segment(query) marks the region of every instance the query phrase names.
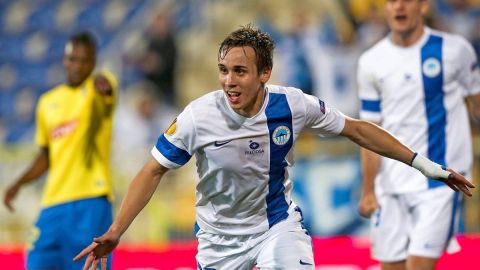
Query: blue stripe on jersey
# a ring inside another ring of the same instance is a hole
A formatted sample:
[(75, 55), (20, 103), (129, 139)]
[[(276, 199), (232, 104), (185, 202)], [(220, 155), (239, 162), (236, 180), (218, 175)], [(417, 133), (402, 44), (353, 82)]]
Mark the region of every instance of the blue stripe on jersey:
[[(443, 74), (442, 49), (443, 39), (438, 36), (431, 35), (426, 43), (421, 50), (421, 58), (422, 62), (421, 66), (424, 89), (426, 112), (428, 123), (428, 158), (433, 161), (443, 166), (446, 166), (445, 156), (446, 150), (446, 110), (443, 101), (444, 96), (443, 87)], [(428, 182), (429, 188), (437, 187), (445, 184), (429, 178)]]
[(172, 162), (173, 162), (179, 165), (183, 165), (187, 163), (191, 157), (189, 153), (184, 150), (177, 147), (166, 139), (163, 133), (158, 139), (156, 146), (156, 147), (161, 154), (166, 158)]
[(378, 112), (380, 112), (380, 100), (366, 100), (362, 99), (361, 102), (361, 109), (365, 111)]
[[(265, 112), (267, 119), (267, 123), (269, 131), (270, 143), (270, 157), (269, 188), (269, 192), (266, 198), (267, 202), (267, 216), (269, 224), (269, 227), (271, 227), (280, 221), (285, 219), (289, 216), (287, 212), (289, 205), (285, 198), (285, 189), (284, 185), (285, 175), (285, 168), (287, 164), (285, 157), (292, 147), (293, 141), (292, 116), (288, 102), (285, 94), (269, 93), (269, 102)], [(280, 126), (287, 126), (290, 130), (290, 136), (288, 140), (285, 144), (279, 145), (275, 144), (272, 138), (275, 129)]]

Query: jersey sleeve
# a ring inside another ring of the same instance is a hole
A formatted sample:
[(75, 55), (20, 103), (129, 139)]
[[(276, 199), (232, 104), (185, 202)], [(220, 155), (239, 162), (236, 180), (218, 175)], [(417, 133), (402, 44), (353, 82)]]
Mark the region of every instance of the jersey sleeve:
[(187, 106), (183, 112), (173, 121), (167, 129), (158, 139), (156, 144), (151, 151), (154, 158), (163, 166), (171, 169), (178, 168), (186, 164), (190, 159), (192, 155), (195, 136), (195, 127), (193, 119), (191, 115), (191, 107)]
[(326, 105), (323, 101), (316, 97), (309, 95), (303, 93), (306, 109), (306, 126), (309, 130), (318, 135), (322, 137), (337, 135), (343, 130), (345, 123), (345, 116), (340, 112), (334, 108)]
[(48, 130), (45, 122), (45, 118), (43, 115), (44, 110), (43, 109), (43, 103), (41, 98), (37, 104), (35, 116), (36, 118), (35, 141), (38, 146), (43, 147), (47, 147), (48, 145)]
[(480, 70), (479, 63), (473, 48), (469, 42), (462, 37), (461, 40), (458, 53), (459, 65), (459, 77), (458, 75), (459, 82), (464, 90), (463, 96), (468, 96), (475, 95), (480, 93)]
[(381, 103), (380, 94), (375, 85), (374, 77), (372, 73), (368, 69), (365, 57), (361, 57), (359, 61), (357, 75), (357, 79), (359, 98), (361, 103), (360, 106), (360, 118), (366, 120), (376, 122), (381, 122)]

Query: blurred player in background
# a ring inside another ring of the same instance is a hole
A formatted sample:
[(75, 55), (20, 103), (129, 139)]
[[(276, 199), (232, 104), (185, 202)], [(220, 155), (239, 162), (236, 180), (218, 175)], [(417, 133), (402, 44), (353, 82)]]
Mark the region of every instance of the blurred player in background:
[(36, 132), (35, 139), (40, 148), (40, 153), (28, 170), (7, 189), (4, 198), (4, 203), (9, 210), (14, 211), (12, 203), (22, 186), (37, 179), (48, 170), (48, 175), (42, 198), (42, 210), (31, 234), (32, 241), (28, 246), (28, 250), (26, 266), (28, 270), (75, 269), (82, 268), (77, 264), (72, 262), (69, 258), (79, 252), (85, 245), (89, 244), (92, 238), (108, 229), (112, 219), (111, 199), (113, 194), (109, 167), (112, 118), (116, 95), (116, 80), (111, 74), (105, 72), (93, 74), (96, 60), (96, 41), (90, 33), (84, 32), (71, 37), (65, 47), (63, 62), (67, 77), (67, 82), (52, 89), (42, 95), (37, 106), (36, 117)]
[[(470, 177), (473, 156), (468, 113), (464, 98), (469, 103), (472, 114), (476, 119), (480, 119), (480, 74), (475, 54), (471, 45), (462, 37), (433, 30), (425, 26), (424, 17), (428, 10), (428, 0), (387, 0), (386, 5), (386, 18), (392, 32), (360, 57), (358, 75), (359, 93), (362, 103), (361, 118), (379, 124), (407, 145), (438, 164), (458, 169), (461, 174)], [(360, 213), (367, 217), (372, 216), (371, 225), (373, 257), (381, 261), (382, 269), (434, 269), (438, 259), (450, 243), (449, 250), (453, 252), (456, 244), (454, 237), (455, 215), (460, 197), (443, 183), (431, 179), (406, 165), (384, 158), (366, 149), (362, 149), (363, 193), (359, 206)]]
[(412, 164), (432, 177), (449, 181), (453, 187), (468, 193), (469, 182), (457, 173), (446, 171), (422, 156), (417, 155), (382, 129), (370, 123), (349, 118), (333, 108), (328, 107), (318, 98), (303, 93), (300, 89), (266, 84), (271, 76), (274, 44), (270, 36), (251, 26), (245, 26), (229, 34), (220, 46), (218, 54), (219, 81), (223, 89), (212, 92), (190, 103), (158, 140), (152, 151), (153, 158), (141, 169), (131, 184), (117, 217), (107, 232), (82, 251), (75, 259), (88, 255), (84, 270), (94, 268), (100, 263), (105, 264), (105, 256), (111, 252), (119, 242), (121, 236), (150, 199), (162, 177), (169, 169), (178, 168), (188, 162), (192, 155), (196, 155), (198, 173), (200, 180), (197, 186), (196, 219), (196, 234), (199, 243), (197, 257), (198, 269), (251, 269), (255, 266), (260, 269), (315, 269), (310, 235), (303, 226), (301, 209), (291, 200), (292, 183), (289, 179), (287, 167), (293, 165), (293, 145), (302, 130), (307, 129), (320, 136), (342, 135), (367, 148), (408, 164)]

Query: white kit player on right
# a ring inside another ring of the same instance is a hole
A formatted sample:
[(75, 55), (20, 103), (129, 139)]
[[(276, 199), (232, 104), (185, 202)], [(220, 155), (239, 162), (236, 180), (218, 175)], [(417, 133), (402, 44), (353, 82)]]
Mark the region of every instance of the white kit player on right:
[[(434, 30), (424, 25), (421, 15), (427, 5), (426, 1), (391, 0), (386, 2), (387, 20), (392, 30), (390, 34), (364, 53), (359, 59), (358, 78), (359, 96), (361, 100), (360, 118), (380, 125), (418, 153), (445, 167), (453, 167), (467, 178), (471, 177), (473, 158), (471, 132), (465, 98), (477, 106), (480, 101), (480, 73), (475, 53), (471, 45), (463, 37)], [(382, 269), (410, 269), (402, 267), (411, 256), (411, 266), (425, 265), (430, 269), (446, 248), (452, 252), (459, 249), (454, 237), (460, 196), (443, 183), (429, 178), (409, 166), (377, 155), (367, 150), (362, 150), (362, 166), (364, 170), (364, 189), (359, 208), (361, 214), (372, 217), (371, 224), (373, 257), (383, 262)]]

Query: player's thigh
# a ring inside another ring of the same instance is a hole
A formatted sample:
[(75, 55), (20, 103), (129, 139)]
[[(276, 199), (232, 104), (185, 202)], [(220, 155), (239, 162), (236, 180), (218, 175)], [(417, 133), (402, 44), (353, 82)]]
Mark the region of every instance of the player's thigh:
[(289, 230), (277, 232), (266, 239), (261, 246), (257, 259), (257, 268), (262, 270), (279, 269), (300, 269), (304, 270), (311, 269), (315, 269), (311, 238), (304, 229), (298, 228)]
[[(68, 216), (65, 223), (65, 228), (63, 236), (64, 238), (62, 248), (63, 261), (64, 269), (82, 269), (83, 263), (85, 261), (77, 262), (73, 262), (72, 258), (92, 242), (94, 237), (98, 237), (107, 231), (112, 222), (112, 207), (110, 202), (104, 197), (96, 197), (77, 201), (70, 203), (69, 207)], [(108, 269), (110, 269), (111, 261), (111, 255), (108, 259)]]
[(383, 195), (378, 197), (380, 208), (375, 211), (371, 218), (371, 225), (370, 223), (371, 233), (372, 255), (375, 259), (382, 261), (394, 263), (406, 260), (409, 240), (409, 233), (411, 226), (411, 218), (408, 211), (407, 206), (402, 195), (389, 194), (387, 195)]
[[(428, 258), (436, 258), (440, 257), (455, 231), (454, 229), (456, 224), (455, 219), (459, 201), (459, 193), (455, 193), (449, 188), (445, 186), (429, 190), (418, 194), (418, 204), (413, 209), (413, 225), (408, 254)], [(416, 198), (411, 198), (412, 202)]]
[(26, 268), (29, 270), (44, 270), (59, 269), (62, 264), (62, 257), (60, 244), (61, 238), (60, 234), (62, 227), (62, 210), (55, 207), (44, 209), (40, 212), (39, 217), (29, 233), (27, 247)]
[(409, 270), (434, 270), (437, 262), (439, 260), (436, 258), (430, 258), (415, 256), (409, 256), (406, 263), (406, 269)]
[(401, 261), (397, 262), (382, 262), (381, 265), (381, 270), (406, 270), (406, 261)]
[(253, 252), (255, 248), (264, 238), (262, 234), (247, 236), (231, 236), (212, 234), (199, 230), (197, 234), (198, 244), (196, 259), (198, 269), (203, 270), (241, 269), (252, 269), (255, 263)]

